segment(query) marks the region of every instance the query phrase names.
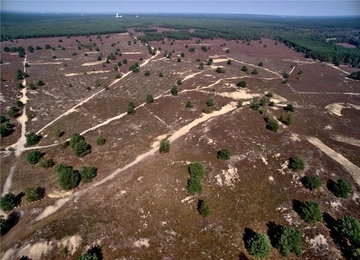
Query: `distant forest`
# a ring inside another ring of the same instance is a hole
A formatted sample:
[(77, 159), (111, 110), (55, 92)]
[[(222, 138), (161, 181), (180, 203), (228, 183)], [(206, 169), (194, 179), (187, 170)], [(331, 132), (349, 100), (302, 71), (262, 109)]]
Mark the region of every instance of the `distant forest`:
[[(31, 38), (65, 36), (69, 37), (83, 35), (105, 34), (126, 32), (128, 27), (144, 34), (138, 38), (143, 42), (162, 41), (166, 38), (180, 40), (193, 38), (208, 39), (220, 38), (245, 42), (249, 42), (253, 40), (260, 40), (262, 36), (281, 42), (299, 52), (303, 52), (306, 57), (326, 62), (332, 62), (336, 65), (343, 63), (356, 67), (360, 67), (360, 17), (288, 17), (257, 15), (183, 14), (146, 14), (142, 15), (122, 14), (121, 18), (114, 15), (104, 14), (42, 14), (8, 13), (3, 12), (1, 16), (1, 41)], [(339, 42), (353, 44), (357, 48), (346, 48), (335, 44)], [(178, 31), (164, 31), (160, 33), (154, 27), (174, 28)]]

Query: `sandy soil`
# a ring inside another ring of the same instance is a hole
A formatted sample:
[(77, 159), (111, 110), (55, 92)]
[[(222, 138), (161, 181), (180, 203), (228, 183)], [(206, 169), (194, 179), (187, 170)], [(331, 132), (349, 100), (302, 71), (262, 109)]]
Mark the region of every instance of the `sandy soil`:
[(104, 61), (102, 60), (100, 61), (90, 62), (82, 64), (81, 66), (91, 66), (98, 65), (104, 63)]
[(346, 137), (338, 135), (332, 135), (331, 138), (337, 141), (345, 143), (356, 146), (360, 147), (360, 140), (353, 138)]
[(314, 137), (307, 137), (307, 140), (327, 155), (340, 164), (350, 173), (358, 185), (360, 185), (360, 168), (355, 165), (352, 163), (342, 155), (338, 153), (337, 153), (329, 147), (327, 146), (318, 139)]
[(328, 105), (324, 108), (326, 109), (331, 113), (338, 116), (342, 116), (341, 111), (345, 108), (354, 108), (358, 110), (360, 110), (360, 105), (351, 104), (347, 103), (348, 104), (342, 103), (334, 103), (329, 105)]
[[(99, 71), (94, 71), (86, 72), (86, 74), (92, 74), (107, 73), (111, 71), (112, 70), (103, 70)], [(68, 77), (75, 76), (83, 75), (85, 74), (81, 72), (79, 73), (70, 73), (64, 75)]]

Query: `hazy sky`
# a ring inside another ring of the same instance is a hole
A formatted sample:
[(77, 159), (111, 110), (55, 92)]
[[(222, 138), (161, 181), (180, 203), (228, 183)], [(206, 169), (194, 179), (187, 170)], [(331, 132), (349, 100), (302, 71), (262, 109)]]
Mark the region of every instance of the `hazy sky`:
[(304, 16), (329, 16), (352, 15), (360, 15), (360, 0), (354, 1), (344, 0), (340, 1), (328, 0), (324, 1), (292, 0), (275, 1), (271, 0), (234, 0), (230, 1), (200, 0), (187, 1), (177, 0), (165, 0), (160, 1), (154, 0), (143, 1), (139, 0), (114, 0), (110, 1), (90, 0), (78, 0), (74, 1), (64, 0), (44, 0), (40, 1), (24, 0), (1, 0), (1, 10), (6, 11), (37, 12), (49, 12), (62, 13), (66, 12), (77, 13), (125, 13), (129, 12), (136, 13), (207, 13), (226, 13), (249, 14), (289, 15)]

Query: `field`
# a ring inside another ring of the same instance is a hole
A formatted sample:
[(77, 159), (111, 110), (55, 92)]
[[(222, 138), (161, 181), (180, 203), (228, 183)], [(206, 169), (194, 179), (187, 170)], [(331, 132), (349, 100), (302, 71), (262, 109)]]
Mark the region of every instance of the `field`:
[[(92, 246), (98, 246), (104, 259), (253, 259), (245, 248), (244, 233), (247, 229), (266, 234), (270, 222), (299, 229), (302, 233), (302, 255), (297, 259), (342, 259), (346, 257), (330, 232), (329, 218), (336, 219), (348, 214), (360, 220), (360, 185), (360, 82), (346, 77), (357, 69), (345, 64), (339, 66), (311, 59), (280, 42), (267, 38), (245, 42), (220, 38), (178, 40), (150, 41), (148, 45), (137, 39), (143, 34), (128, 27), (128, 33), (42, 38), (32, 38), (1, 42), (1, 114), (6, 115), (8, 109), (20, 99), (26, 104), (10, 122), (14, 125), (14, 133), (1, 139), (1, 178), (2, 196), (10, 191), (17, 196), (28, 187), (44, 187), (47, 194), (44, 199), (28, 204), (25, 196), (21, 196), (21, 205), (13, 210), (21, 215), (16, 224), (1, 239), (1, 259), (18, 259), (24, 255), (32, 259), (76, 259)], [(81, 183), (75, 189), (68, 191), (61, 190), (53, 167), (45, 168), (27, 163), (27, 155), (34, 150), (41, 151), (56, 164), (64, 163), (78, 170), (83, 166), (90, 165), (97, 168), (97, 176), (89, 183)], [(313, 200), (319, 203), (324, 220), (313, 224), (304, 222), (294, 209), (294, 200)], [(195, 161), (201, 162), (206, 170), (202, 194), (190, 195), (186, 188), (189, 177), (188, 166)], [(67, 143), (74, 132), (80, 133), (91, 146), (91, 153), (78, 158)], [(348, 199), (337, 198), (328, 189), (326, 183), (341, 178), (350, 183), (352, 191)], [(317, 190), (311, 191), (302, 186), (301, 177), (317, 175), (324, 184)], [(21, 58), (14, 52), (3, 52), (4, 46), (42, 46)], [(305, 169), (296, 173), (288, 167), (289, 159), (299, 155), (305, 160)], [(294, 105), (293, 124), (287, 125), (278, 121), (288, 104)], [(197, 210), (199, 200), (208, 200), (211, 212), (207, 218), (201, 216)], [(31, 131), (41, 135), (40, 142), (34, 146), (26, 146), (25, 134)], [(253, 97), (261, 98), (270, 92), (264, 105), (258, 111), (250, 108)], [(280, 126), (276, 133), (266, 128), (267, 116), (274, 116)], [(219, 160), (216, 153), (224, 147), (232, 151), (230, 160)], [(170, 152), (159, 153), (160, 141), (166, 138), (170, 141)], [(281, 253), (273, 247), (267, 259), (281, 259)], [(16, 72), (19, 68), (30, 75), (23, 80), (16, 80)], [(128, 102), (135, 103), (135, 115), (127, 114)], [(140, 65), (139, 72), (129, 71), (130, 66), (136, 62)], [(45, 84), (30, 90), (29, 85), (40, 80)], [(107, 142), (100, 146), (95, 141), (100, 134)], [(153, 94), (154, 103), (146, 103), (147, 94)], [(61, 244), (68, 249), (66, 257), (61, 256)], [(169, 90), (177, 84), (178, 95), (172, 95)], [(246, 81), (246, 88), (237, 87), (238, 81)], [(106, 57), (117, 52), (115, 58), (106, 63)], [(57, 128), (64, 132), (58, 137), (53, 133)], [(212, 98), (215, 105), (207, 107), (206, 102)], [(168, 31), (173, 28), (160, 27), (159, 31)], [(156, 49), (154, 56), (149, 51), (149, 46)], [(189, 101), (193, 103), (192, 109), (184, 105)], [(217, 73), (216, 68), (223, 68), (225, 73)], [(16, 88), (21, 81), (26, 88)], [(45, 49), (46, 43), (55, 48)], [(239, 100), (243, 102), (241, 107), (237, 106)], [(242, 71), (243, 66), (247, 67), (247, 72)], [(292, 253), (290, 259), (298, 258)], [(1, 212), (6, 216), (12, 212)]]

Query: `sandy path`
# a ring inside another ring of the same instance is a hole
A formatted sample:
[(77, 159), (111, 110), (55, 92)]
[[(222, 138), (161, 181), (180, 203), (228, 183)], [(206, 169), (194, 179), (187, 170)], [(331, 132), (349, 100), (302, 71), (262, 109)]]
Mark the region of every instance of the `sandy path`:
[(254, 64), (248, 63), (247, 63), (233, 59), (229, 58), (227, 59), (231, 59), (233, 61), (243, 64), (245, 64), (249, 66), (254, 66), (254, 67), (262, 69), (276, 75), (280, 78), (282, 78), (282, 75), (281, 75), (277, 72), (271, 70), (263, 67), (262, 66), (260, 67)]
[(12, 178), (16, 165), (14, 165), (10, 168), (10, 172), (5, 182), (3, 189), (2, 196), (3, 196), (9, 192), (11, 186)]
[[(338, 102), (340, 103), (334, 103), (326, 106), (325, 109), (326, 109), (331, 113), (338, 116), (342, 116), (341, 112), (343, 108), (354, 108), (358, 110), (360, 110), (360, 105), (358, 105), (347, 103), (342, 103)], [(360, 93), (359, 94), (360, 96)]]
[(345, 143), (356, 146), (360, 147), (360, 140), (353, 138), (346, 137), (338, 135), (332, 135), (331, 138), (337, 141)]
[[(102, 70), (98, 71), (94, 71), (86, 72), (86, 74), (94, 74), (107, 73), (111, 71), (112, 70)], [(73, 76), (85, 75), (84, 74), (84, 72), (81, 72), (77, 73), (73, 73), (63, 74), (68, 77)]]
[(82, 64), (81, 66), (92, 66), (104, 63), (106, 61), (101, 60), (101, 61), (90, 62)]
[(297, 66), (293, 66), (293, 67), (289, 73), (288, 72), (289, 75), (293, 72), (296, 67)]
[[(89, 189), (96, 187), (114, 178), (119, 174), (123, 172), (142, 161), (150, 156), (154, 155), (158, 150), (158, 145), (147, 152), (137, 156), (135, 160), (124, 167), (116, 170), (108, 176), (101, 180), (82, 190), (76, 192), (69, 196), (70, 197), (63, 198), (55, 202), (55, 204), (50, 206), (46, 207), (43, 211), (34, 221), (39, 221), (54, 213), (69, 201), (70, 199), (78, 197), (85, 193)], [(203, 114), (201, 118), (196, 119), (192, 122), (176, 131), (172, 133), (171, 137), (168, 139), (173, 142), (182, 136), (188, 133), (191, 129), (199, 124), (204, 122), (210, 119), (218, 116), (223, 115), (236, 109), (236, 102), (231, 102), (230, 104), (226, 105), (219, 110), (209, 114)]]
[(351, 73), (345, 71), (334, 65), (330, 63), (326, 63), (326, 65), (327, 65), (342, 72), (343, 73), (344, 73), (347, 75)]
[(307, 137), (307, 140), (327, 155), (340, 164), (349, 172), (359, 186), (360, 184), (360, 168), (355, 165), (342, 155), (336, 152), (329, 147), (327, 146), (318, 139), (314, 137)]

